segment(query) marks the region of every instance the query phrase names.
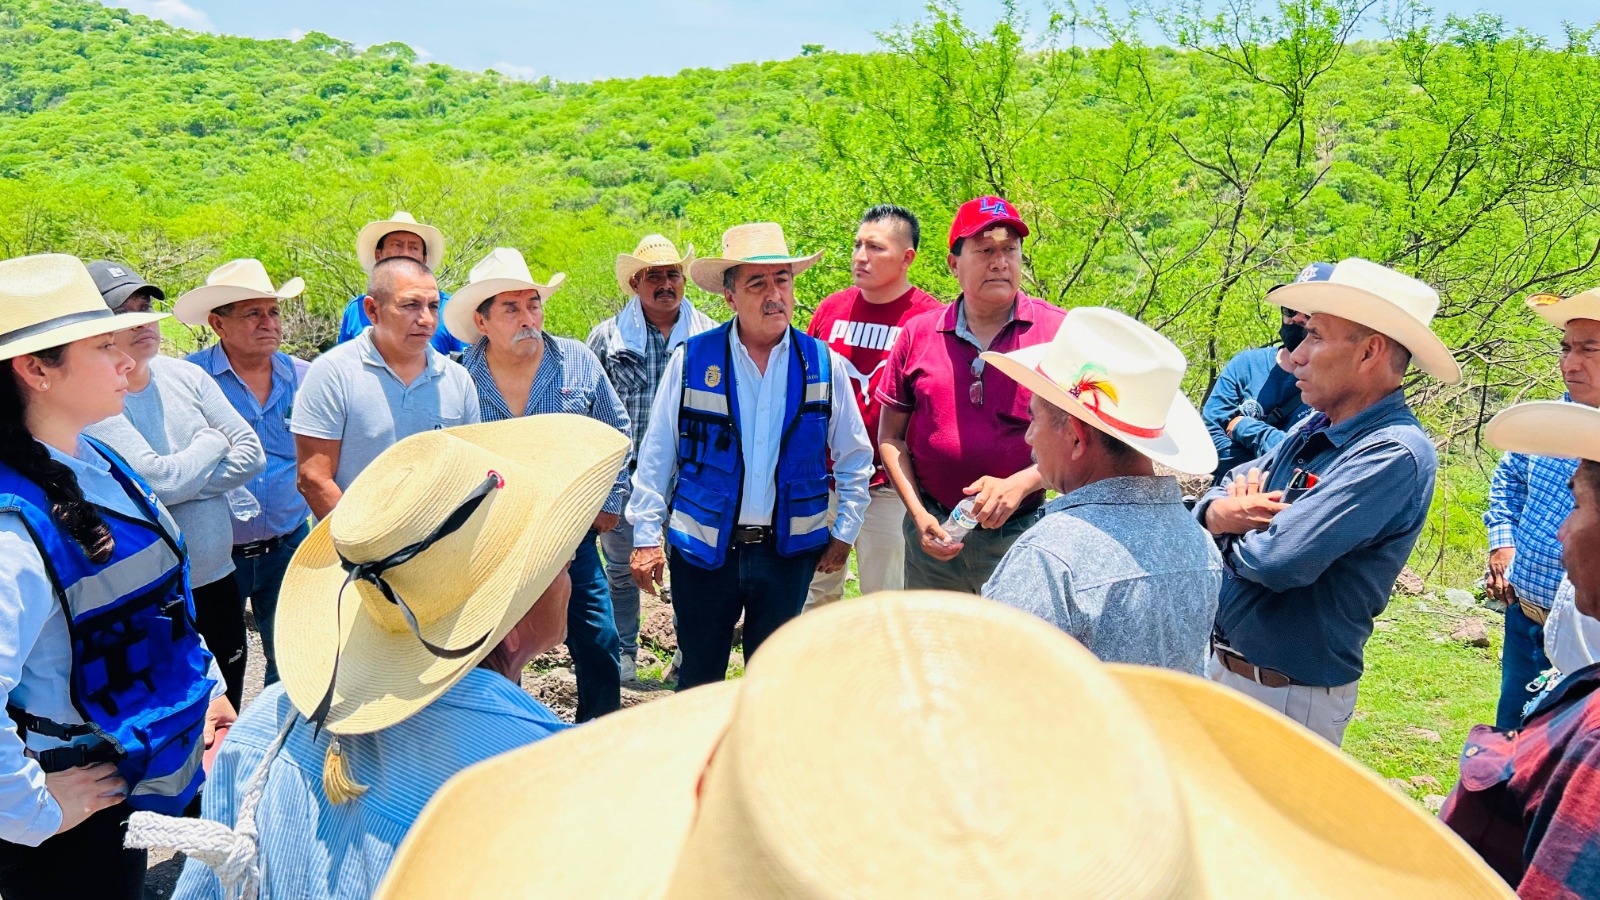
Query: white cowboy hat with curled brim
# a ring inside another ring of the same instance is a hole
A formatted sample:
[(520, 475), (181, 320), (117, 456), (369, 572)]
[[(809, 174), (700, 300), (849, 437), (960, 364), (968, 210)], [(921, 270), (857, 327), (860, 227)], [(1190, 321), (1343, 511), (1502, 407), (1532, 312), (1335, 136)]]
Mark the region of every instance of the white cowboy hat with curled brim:
[(1461, 369), (1449, 349), (1430, 327), (1440, 303), (1439, 294), (1426, 283), (1384, 266), (1359, 258), (1348, 258), (1336, 264), (1330, 277), (1324, 281), (1307, 281), (1286, 285), (1268, 294), (1266, 302), (1310, 315), (1321, 313), (1339, 317), (1366, 327), (1399, 343), (1411, 353), (1413, 364), (1423, 372), (1448, 384), (1456, 384), (1462, 379)]
[(335, 734), (367, 733), (393, 725), (428, 705), (484, 659), (522, 618), (565, 566), (603, 503), (631, 445), (620, 431), (585, 415), (549, 414), (420, 433), (396, 443), (367, 466), (294, 554), (282, 585), (275, 623), (282, 640), (277, 659), (287, 694), (301, 712)]
[[(472, 767), (437, 792), (406, 837), (376, 895), (383, 898), (490, 897), (720, 898), (835, 897), (1509, 897), (1509, 889), (1469, 847), (1421, 808), (1305, 728), (1247, 696), (1190, 675), (1153, 667), (1103, 664), (1074, 640), (1039, 618), (983, 598), (941, 592), (894, 592), (826, 608), (791, 621), (762, 646), (741, 680), (705, 686), (613, 714)], [(651, 836), (620, 855), (603, 840), (623, 807), (651, 810)]]
[(703, 290), (718, 296), (724, 296), (723, 275), (730, 268), (746, 264), (765, 265), (791, 265), (795, 276), (816, 263), (823, 255), (822, 251), (806, 256), (795, 256), (789, 251), (782, 227), (775, 223), (753, 223), (735, 226), (725, 231), (722, 237), (722, 251), (720, 256), (696, 259), (690, 264), (689, 273), (695, 284)]
[(1530, 455), (1584, 460), (1600, 462), (1600, 409), (1577, 403), (1561, 401), (1533, 401), (1514, 405), (1497, 413), (1485, 427), (1484, 438), (1490, 445), (1502, 450)]
[(533, 290), (538, 292), (541, 301), (546, 301), (564, 282), (566, 275), (557, 271), (544, 283), (535, 281), (520, 251), (503, 247), (494, 249), (471, 269), (468, 284), (453, 294), (443, 313), (444, 325), (453, 337), (469, 345), (476, 343), (483, 335), (475, 323), (474, 314), (483, 301), (503, 292)]
[(358, 232), (356, 243), (358, 259), (363, 270), (370, 273), (377, 261), (376, 252), (378, 244), (386, 235), (396, 232), (408, 232), (416, 235), (424, 242), (426, 250), (425, 264), (436, 273), (443, 260), (445, 252), (445, 240), (441, 231), (432, 226), (419, 223), (409, 212), (397, 211), (388, 219), (368, 223)]
[(1526, 304), (1534, 313), (1547, 322), (1559, 328), (1564, 328), (1571, 320), (1584, 319), (1600, 321), (1600, 287), (1564, 298), (1558, 295), (1545, 293), (1535, 294), (1527, 299)]
[(241, 301), (266, 298), (284, 300), (299, 296), (306, 288), (303, 279), (295, 276), (276, 288), (262, 263), (257, 259), (246, 258), (229, 261), (207, 275), (206, 284), (186, 292), (174, 302), (173, 315), (181, 322), (188, 325), (206, 325), (208, 314), (217, 307)]
[(1082, 307), (1071, 310), (1050, 342), (1007, 353), (983, 352), (982, 359), (1044, 400), (1093, 427), (1120, 440), (1144, 456), (1187, 474), (1211, 473), (1218, 463), (1217, 451), (1200, 414), (1182, 392), (1182, 380), (1187, 367), (1185, 356), (1171, 341), (1129, 316), (1104, 308)]
[(637, 292), (629, 283), (633, 275), (645, 269), (658, 266), (678, 266), (687, 268), (694, 259), (694, 249), (691, 244), (681, 257), (672, 241), (659, 234), (652, 234), (644, 237), (631, 254), (619, 254), (614, 267), (618, 284), (625, 296), (631, 296)]
[(63, 254), (44, 254), (0, 261), (0, 361), (165, 319), (168, 313), (146, 312), (114, 313), (107, 305), (84, 263), (76, 257)]

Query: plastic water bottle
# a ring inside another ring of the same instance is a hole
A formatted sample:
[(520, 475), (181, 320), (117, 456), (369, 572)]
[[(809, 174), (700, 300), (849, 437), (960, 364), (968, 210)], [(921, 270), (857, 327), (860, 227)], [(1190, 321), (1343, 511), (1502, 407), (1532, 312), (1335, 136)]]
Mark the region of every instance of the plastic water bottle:
[(966, 497), (954, 508), (942, 527), (948, 536), (947, 544), (960, 543), (970, 531), (978, 527), (978, 523), (973, 514), (975, 503), (974, 498)]
[(233, 519), (242, 522), (247, 522), (259, 515), (262, 511), (259, 502), (247, 488), (241, 487), (228, 491), (225, 495), (228, 501)]

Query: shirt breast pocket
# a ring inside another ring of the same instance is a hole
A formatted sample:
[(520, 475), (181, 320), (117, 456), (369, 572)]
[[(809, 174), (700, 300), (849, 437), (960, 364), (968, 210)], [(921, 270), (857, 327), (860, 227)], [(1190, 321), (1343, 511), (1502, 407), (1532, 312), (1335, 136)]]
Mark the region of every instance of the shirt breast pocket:
[(434, 430), (438, 430), (456, 427), (465, 423), (466, 411), (461, 401), (442, 400), (435, 418)]
[(565, 386), (559, 389), (559, 404), (561, 412), (576, 413), (587, 412), (592, 406), (594, 398), (594, 389), (581, 386)]

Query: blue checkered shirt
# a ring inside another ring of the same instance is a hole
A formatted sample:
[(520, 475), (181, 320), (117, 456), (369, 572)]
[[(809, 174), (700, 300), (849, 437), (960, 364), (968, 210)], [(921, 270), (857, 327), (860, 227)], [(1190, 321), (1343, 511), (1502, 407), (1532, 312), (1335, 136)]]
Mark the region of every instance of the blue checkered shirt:
[(633, 430), (634, 451), (636, 455), (647, 430), (654, 398), (671, 355), (667, 346), (667, 338), (655, 326), (644, 329), (647, 345), (643, 354), (628, 350), (608, 353), (607, 347), (614, 342), (613, 335), (617, 331), (616, 316), (597, 325), (589, 336), (587, 345), (597, 356), (626, 408)]
[(1506, 577), (1520, 597), (1547, 609), (1553, 604), (1564, 573), (1557, 531), (1575, 505), (1569, 483), (1579, 464), (1574, 460), (1506, 453), (1494, 471), (1490, 488), (1488, 509), (1484, 516), (1490, 550), (1513, 546), (1515, 553)]
[[(585, 415), (612, 426), (625, 435), (632, 436), (629, 415), (593, 352), (581, 342), (543, 332), (545, 353), (536, 374), (522, 415), (561, 413)], [(482, 422), (491, 422), (512, 418), (513, 414), (494, 381), (486, 358), (487, 338), (482, 338), (464, 352), (461, 361), (477, 386)], [(602, 508), (604, 512), (621, 515), (627, 503), (631, 453), (619, 472), (616, 481)]]

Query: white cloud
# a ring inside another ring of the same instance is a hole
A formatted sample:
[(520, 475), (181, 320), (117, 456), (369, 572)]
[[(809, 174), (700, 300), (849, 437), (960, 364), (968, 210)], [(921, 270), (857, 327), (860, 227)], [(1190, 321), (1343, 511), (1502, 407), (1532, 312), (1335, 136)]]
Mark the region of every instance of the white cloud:
[(493, 63), (489, 68), (514, 79), (528, 81), (532, 81), (541, 76), (533, 67), (501, 61)]
[(298, 42), (310, 33), (307, 29), (294, 28), (289, 30), (286, 36), (289, 41), (294, 42)]
[(419, 61), (426, 61), (434, 58), (434, 54), (430, 51), (423, 47), (412, 43), (411, 47)]
[(112, 0), (112, 5), (121, 5), (133, 13), (161, 20), (178, 27), (198, 31), (212, 31), (215, 27), (206, 13), (180, 0)]

